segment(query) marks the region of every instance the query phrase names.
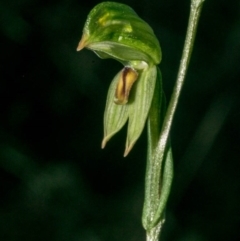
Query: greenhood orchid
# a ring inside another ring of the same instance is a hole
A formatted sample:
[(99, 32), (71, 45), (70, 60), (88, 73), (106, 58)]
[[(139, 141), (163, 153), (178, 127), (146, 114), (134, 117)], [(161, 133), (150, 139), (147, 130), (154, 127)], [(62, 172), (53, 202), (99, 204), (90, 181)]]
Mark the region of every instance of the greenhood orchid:
[(170, 193), (173, 176), (173, 161), (171, 144), (170, 139), (170, 132), (173, 118), (184, 81), (192, 50), (198, 21), (204, 0), (191, 0), (191, 4), (188, 28), (183, 53), (176, 83), (169, 104), (167, 108), (164, 94), (162, 89), (161, 76), (161, 72), (157, 66), (161, 61), (161, 50), (160, 45), (151, 27), (137, 15), (135, 11), (127, 5), (113, 2), (104, 2), (99, 4), (91, 10), (87, 18), (83, 31), (82, 37), (77, 48), (78, 51), (84, 48), (92, 50), (101, 58), (111, 58), (116, 60), (123, 64), (124, 68), (113, 78), (108, 92), (104, 116), (104, 135), (102, 143), (102, 148), (104, 148), (107, 142), (128, 122), (127, 138), (124, 156), (127, 156), (140, 136), (147, 121), (148, 138), (144, 203), (143, 207), (142, 224), (146, 231), (147, 241), (158, 241), (165, 218), (165, 214), (166, 204)]
[(157, 64), (161, 62), (161, 51), (159, 43), (151, 27), (135, 13), (133, 9), (126, 5), (113, 2), (103, 2), (94, 7), (89, 14), (84, 27), (82, 37), (77, 48), (78, 51), (84, 48), (92, 50), (101, 58), (112, 58), (122, 63), (124, 67), (114, 78), (109, 88), (104, 116), (104, 137), (102, 143), (102, 148), (104, 148), (109, 139), (122, 128), (128, 120), (128, 126), (126, 146), (124, 157), (128, 154), (141, 134), (146, 122), (152, 102), (155, 87), (158, 74)]

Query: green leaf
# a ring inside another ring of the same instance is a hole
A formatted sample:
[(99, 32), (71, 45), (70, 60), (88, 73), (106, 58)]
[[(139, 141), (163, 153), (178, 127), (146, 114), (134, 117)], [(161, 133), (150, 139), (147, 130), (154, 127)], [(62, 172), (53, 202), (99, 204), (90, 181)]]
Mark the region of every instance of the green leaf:
[(157, 77), (154, 94), (151, 106), (149, 113), (148, 124), (148, 144), (147, 161), (145, 183), (146, 183), (145, 188), (145, 194), (142, 221), (143, 226), (146, 230), (149, 229), (149, 226), (159, 204), (159, 190), (161, 170), (161, 166), (159, 162), (153, 158), (158, 141), (160, 132), (161, 125), (160, 125), (164, 116), (163, 111), (163, 105), (164, 105), (163, 101), (162, 78), (159, 68), (157, 68)]
[(161, 189), (161, 193), (158, 207), (152, 221), (150, 226), (151, 228), (157, 225), (157, 224), (163, 217), (163, 216), (170, 192), (173, 178), (173, 172), (174, 174), (173, 167), (173, 162), (172, 149), (169, 145), (166, 151), (166, 155), (165, 160), (163, 164), (162, 183)]

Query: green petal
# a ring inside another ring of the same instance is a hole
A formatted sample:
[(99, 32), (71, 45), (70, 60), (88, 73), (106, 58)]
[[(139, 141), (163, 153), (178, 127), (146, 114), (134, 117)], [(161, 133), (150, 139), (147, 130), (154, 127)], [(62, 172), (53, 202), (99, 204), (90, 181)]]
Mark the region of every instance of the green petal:
[(141, 134), (145, 125), (149, 112), (153, 97), (157, 74), (157, 66), (152, 66), (142, 71), (131, 93), (131, 98), (129, 102), (129, 118), (127, 138), (126, 147), (125, 151), (124, 156), (128, 156), (127, 155), (130, 151)]
[(116, 133), (121, 129), (126, 122), (128, 118), (128, 106), (126, 105), (118, 105), (114, 103), (115, 95), (116, 90), (118, 82), (121, 77), (122, 71), (120, 71), (114, 78), (110, 86), (108, 93), (107, 99), (104, 116), (104, 137), (102, 143), (102, 148), (104, 148), (108, 140)]
[(94, 51), (100, 58), (104, 59), (108, 58), (112, 58), (117, 60), (125, 65), (128, 65), (131, 61), (136, 60), (140, 60), (145, 62), (148, 63), (150, 62), (149, 56), (148, 56), (144, 53), (140, 51), (137, 51), (131, 47), (118, 43), (108, 41), (104, 41), (104, 42), (91, 43), (86, 47)]

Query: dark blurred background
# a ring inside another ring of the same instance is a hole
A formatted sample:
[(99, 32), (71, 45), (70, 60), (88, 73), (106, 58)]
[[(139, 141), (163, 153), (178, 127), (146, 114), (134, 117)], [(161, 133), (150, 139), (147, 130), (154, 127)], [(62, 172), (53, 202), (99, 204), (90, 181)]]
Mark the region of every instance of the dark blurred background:
[[(141, 215), (143, 202), (146, 146), (146, 130), (128, 157), (123, 158), (126, 135), (126, 127), (113, 138), (104, 150), (99, 149), (103, 133), (103, 115), (107, 90), (112, 79), (122, 66), (114, 60), (102, 60), (87, 49), (77, 53), (76, 49), (88, 13), (99, 2), (90, 0), (86, 1), (74, 0), (45, 1), (35, 0), (0, 0), (0, 7), (0, 114), (0, 241), (40, 240), (65, 241), (145, 241), (145, 234), (141, 224)], [(172, 191), (168, 205), (162, 240), (175, 241), (204, 241), (239, 240), (240, 216), (240, 128), (240, 0), (206, 0), (201, 17), (190, 67), (174, 121), (172, 132), (172, 141), (175, 163), (175, 174)], [(180, 60), (188, 20), (190, 0), (131, 0), (119, 2), (128, 3), (145, 20), (152, 26), (161, 43), (163, 58), (160, 67), (162, 71), (165, 92), (169, 100), (175, 80)]]

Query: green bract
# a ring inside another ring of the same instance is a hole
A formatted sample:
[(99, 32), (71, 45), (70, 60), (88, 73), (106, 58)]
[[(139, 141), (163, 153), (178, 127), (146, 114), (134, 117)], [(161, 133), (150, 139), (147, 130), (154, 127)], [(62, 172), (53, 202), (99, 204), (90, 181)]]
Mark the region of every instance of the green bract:
[(102, 147), (104, 147), (109, 139), (122, 128), (124, 124), (128, 121), (128, 129), (126, 147), (124, 157), (128, 154), (139, 137), (143, 129), (148, 116), (149, 111), (152, 102), (157, 75), (157, 69), (156, 65), (160, 63), (161, 59), (161, 52), (159, 43), (151, 27), (136, 14), (133, 9), (126, 5), (113, 2), (103, 2), (94, 7), (88, 16), (83, 30), (83, 34), (78, 46), (77, 50), (81, 50), (85, 47), (94, 51), (100, 58), (112, 58), (118, 60), (126, 67), (116, 75), (109, 89), (104, 117), (104, 135)]

